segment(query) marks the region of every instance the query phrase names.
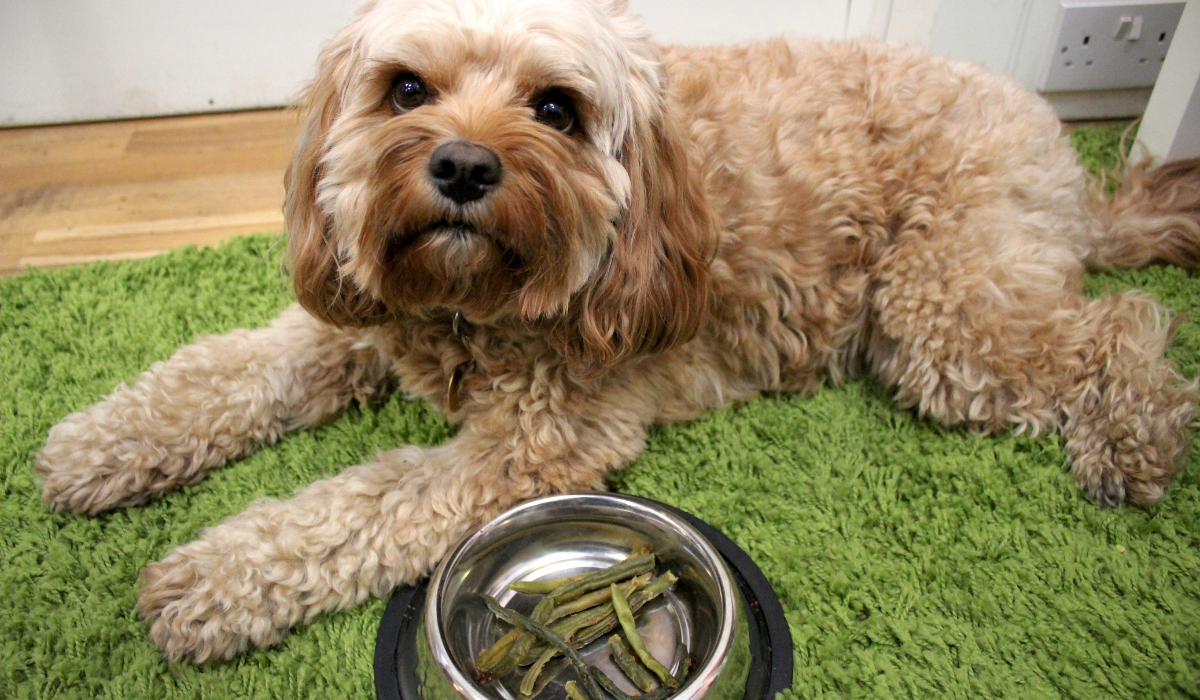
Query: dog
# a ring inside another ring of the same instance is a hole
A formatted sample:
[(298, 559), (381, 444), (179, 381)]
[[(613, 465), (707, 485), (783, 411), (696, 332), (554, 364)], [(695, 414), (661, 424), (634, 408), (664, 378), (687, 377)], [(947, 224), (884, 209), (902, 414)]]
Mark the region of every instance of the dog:
[(1142, 293), (1087, 299), (1080, 290), (1084, 270), (1200, 261), (1200, 161), (1134, 168), (1113, 199), (1095, 193), (1049, 106), (1004, 77), (902, 46), (865, 42), (769, 41), (729, 47), (657, 47), (621, 0), (371, 0), (326, 47), (302, 103), (302, 128), (285, 181), (289, 267), (298, 301), (267, 327), (202, 339), (54, 427), (34, 462), (48, 505), (89, 514), (155, 499), (292, 430), (323, 424), (349, 405), (397, 388), (440, 409), (460, 430), (440, 447), (401, 447), (301, 490), (293, 499), (259, 501), (143, 570), (138, 608), (168, 659), (202, 662), (277, 643), (289, 628), (418, 579), (471, 530), (519, 501), (546, 494), (604, 488), (604, 475), (636, 459), (651, 425), (686, 420), (767, 392), (813, 392), (824, 383), (867, 374), (894, 391), (897, 403), (933, 420), (983, 433), (1058, 431), (1082, 489), (1103, 506), (1155, 503), (1181, 465), (1198, 394), (1162, 357), (1176, 319)]

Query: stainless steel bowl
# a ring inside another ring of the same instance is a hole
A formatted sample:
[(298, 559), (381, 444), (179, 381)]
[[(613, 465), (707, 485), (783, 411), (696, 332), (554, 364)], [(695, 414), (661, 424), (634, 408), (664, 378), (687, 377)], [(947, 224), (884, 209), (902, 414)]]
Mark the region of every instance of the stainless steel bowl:
[[(519, 673), (484, 685), (476, 683), (475, 657), (508, 630), (486, 610), (481, 594), (491, 595), (504, 605), (529, 614), (537, 597), (514, 593), (506, 587), (516, 581), (555, 579), (609, 566), (648, 544), (655, 549), (659, 571), (672, 570), (680, 580), (665, 594), (638, 613), (638, 627), (653, 655), (675, 674), (690, 655), (693, 667), (684, 686), (672, 697), (678, 700), (739, 700), (743, 697), (750, 660), (746, 606), (724, 561), (710, 543), (690, 525), (652, 502), (624, 495), (591, 493), (548, 497), (531, 501), (509, 510), (463, 541), (442, 563), (429, 583), (421, 629), (417, 631), (418, 683), (424, 700), (519, 700)], [(535, 700), (564, 700), (564, 684), (576, 676), (560, 659), (546, 668)], [(640, 692), (614, 667), (602, 638), (580, 652), (586, 662), (601, 669), (631, 696)]]

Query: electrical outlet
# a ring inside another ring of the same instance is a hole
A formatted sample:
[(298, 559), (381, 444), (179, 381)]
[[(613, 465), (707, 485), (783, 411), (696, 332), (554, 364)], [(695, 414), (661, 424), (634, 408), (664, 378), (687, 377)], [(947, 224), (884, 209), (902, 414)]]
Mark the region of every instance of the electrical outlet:
[(1117, 4), (1100, 0), (1059, 0), (1058, 25), (1055, 43), (1039, 90), (1049, 92), (1151, 87), (1156, 81), (1184, 7), (1184, 1), (1169, 2), (1132, 0)]

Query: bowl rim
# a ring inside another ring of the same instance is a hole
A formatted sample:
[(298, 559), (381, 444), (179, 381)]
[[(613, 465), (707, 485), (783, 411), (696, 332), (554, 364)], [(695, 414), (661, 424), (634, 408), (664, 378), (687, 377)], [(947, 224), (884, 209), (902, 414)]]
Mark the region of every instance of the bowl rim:
[(643, 511), (656, 519), (664, 521), (695, 544), (703, 556), (705, 567), (714, 577), (719, 596), (721, 629), (710, 657), (703, 666), (693, 670), (687, 682), (672, 695), (672, 700), (695, 700), (704, 695), (721, 674), (729, 659), (740, 615), (738, 590), (724, 559), (707, 537), (685, 520), (658, 502), (636, 496), (606, 492), (581, 492), (540, 497), (523, 502), (501, 513), (463, 539), (443, 558), (429, 582), (423, 613), (426, 641), (436, 663), (448, 681), (465, 700), (494, 700), (493, 696), (484, 691), (456, 663), (442, 639), (440, 611), (447, 571), (471, 546), (490, 534), (507, 520), (527, 510), (562, 501), (582, 501)]

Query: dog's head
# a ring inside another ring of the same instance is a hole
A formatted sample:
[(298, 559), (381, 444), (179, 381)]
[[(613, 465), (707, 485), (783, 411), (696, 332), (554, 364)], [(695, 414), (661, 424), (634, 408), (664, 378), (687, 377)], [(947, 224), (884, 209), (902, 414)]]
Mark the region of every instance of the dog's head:
[(321, 53), (317, 77), (304, 96), (302, 133), (286, 178), (291, 271), (299, 301), (314, 315), (340, 325), (367, 325), (403, 315), (455, 310), (480, 323), (512, 318), (541, 326), (563, 351), (599, 365), (668, 347), (694, 335), (707, 309), (709, 263), (716, 241), (716, 223), (703, 194), (698, 167), (663, 99), (664, 76), (654, 46), (623, 5), (593, 0), (381, 0), (367, 4)]

